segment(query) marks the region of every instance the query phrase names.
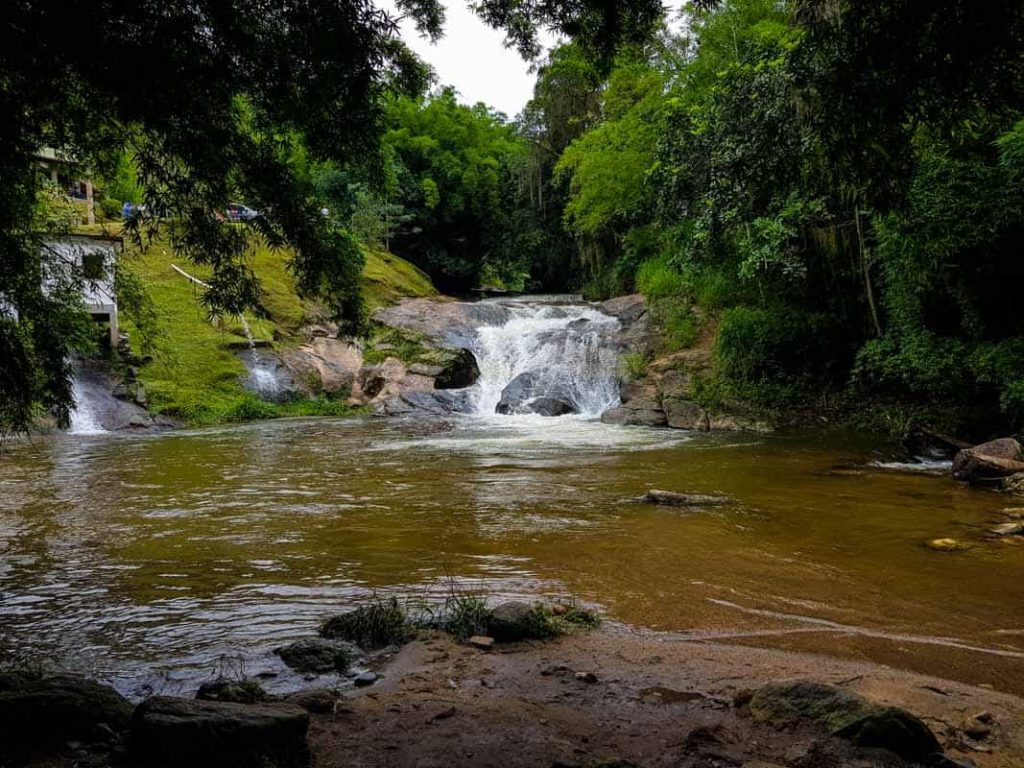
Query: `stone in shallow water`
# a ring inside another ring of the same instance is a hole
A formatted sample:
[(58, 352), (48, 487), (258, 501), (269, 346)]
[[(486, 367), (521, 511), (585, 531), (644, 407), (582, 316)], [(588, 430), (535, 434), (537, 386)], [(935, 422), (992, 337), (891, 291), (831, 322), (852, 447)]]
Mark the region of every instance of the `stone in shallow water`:
[(303, 673), (324, 674), (336, 671), (345, 671), (353, 660), (358, 656), (358, 649), (348, 642), (322, 638), (308, 638), (277, 649), (274, 652), (291, 668)]

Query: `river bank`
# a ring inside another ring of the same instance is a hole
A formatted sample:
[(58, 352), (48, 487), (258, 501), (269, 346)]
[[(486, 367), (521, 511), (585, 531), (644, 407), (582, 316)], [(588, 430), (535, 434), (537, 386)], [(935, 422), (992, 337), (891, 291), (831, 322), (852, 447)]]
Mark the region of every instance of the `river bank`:
[[(317, 766), (549, 766), (560, 765), (713, 766), (756, 766), (758, 760), (782, 766), (852, 766), (897, 765), (877, 756), (852, 754), (810, 721), (780, 727), (754, 721), (747, 705), (750, 693), (773, 680), (803, 678), (834, 684), (878, 703), (905, 708), (925, 721), (950, 756), (992, 768), (1024, 765), (1024, 700), (1010, 695), (930, 677), (908, 674), (879, 666), (813, 655), (744, 648), (611, 629), (565, 637), (553, 642), (521, 644), (487, 652), (457, 644), (440, 634), (408, 644), (380, 671), (383, 677), (375, 686), (343, 696), (331, 712), (313, 715), (309, 737)], [(980, 740), (964, 735), (965, 719), (987, 711), (995, 724), (990, 735)]]

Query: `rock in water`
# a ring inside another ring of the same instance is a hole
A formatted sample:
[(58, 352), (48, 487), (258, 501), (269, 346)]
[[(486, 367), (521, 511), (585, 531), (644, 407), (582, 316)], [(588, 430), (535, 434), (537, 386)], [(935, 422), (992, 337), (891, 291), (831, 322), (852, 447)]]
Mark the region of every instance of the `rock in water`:
[(688, 494), (652, 489), (641, 497), (642, 502), (670, 506), (693, 507), (720, 506), (734, 504), (734, 500), (728, 497), (697, 494)]
[(557, 382), (547, 384), (539, 373), (531, 372), (524, 372), (515, 377), (502, 391), (501, 398), (495, 409), (496, 413), (508, 415), (515, 414), (536, 413), (543, 416), (556, 416), (579, 412), (574, 396), (567, 386)]
[(195, 699), (214, 701), (222, 701), (249, 704), (267, 700), (268, 696), (260, 684), (254, 681), (243, 681), (221, 678), (201, 684), (196, 694)]
[(0, 764), (7, 764), (8, 759), (14, 761), (27, 751), (61, 747), (69, 741), (93, 741), (95, 732), (102, 724), (114, 732), (124, 730), (129, 724), (133, 707), (112, 688), (76, 676), (62, 675), (39, 679), (15, 673), (0, 674), (0, 746)]
[(952, 476), (957, 480), (975, 483), (998, 480), (1024, 471), (1024, 459), (1020, 443), (1012, 438), (1002, 438), (959, 451), (954, 458), (952, 468)]
[(358, 649), (350, 643), (323, 638), (308, 638), (277, 649), (274, 652), (291, 668), (301, 673), (324, 674), (337, 671), (345, 671), (358, 655)]
[(270, 765), (280, 768), (304, 768), (309, 765), (309, 753), (306, 738), (309, 716), (306, 710), (292, 704), (241, 704), (154, 696), (138, 706), (131, 720), (131, 750), (135, 756), (155, 765), (174, 766), (236, 766), (240, 768), (261, 768)]

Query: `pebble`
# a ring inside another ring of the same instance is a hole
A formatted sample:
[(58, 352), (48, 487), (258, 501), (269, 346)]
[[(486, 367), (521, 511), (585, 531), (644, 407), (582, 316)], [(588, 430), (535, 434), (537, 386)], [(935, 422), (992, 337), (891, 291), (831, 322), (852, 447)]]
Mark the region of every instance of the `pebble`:
[(958, 550), (962, 548), (962, 545), (956, 539), (950, 538), (937, 538), (928, 542), (926, 546), (930, 549), (934, 551), (949, 552)]

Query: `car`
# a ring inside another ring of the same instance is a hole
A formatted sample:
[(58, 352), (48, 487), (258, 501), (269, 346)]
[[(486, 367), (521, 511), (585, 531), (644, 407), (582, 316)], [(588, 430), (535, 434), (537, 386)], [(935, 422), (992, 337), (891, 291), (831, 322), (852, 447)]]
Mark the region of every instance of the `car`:
[(230, 203), (227, 207), (225, 212), (228, 220), (234, 222), (240, 222), (251, 221), (259, 217), (259, 212), (243, 204), (237, 203)]

